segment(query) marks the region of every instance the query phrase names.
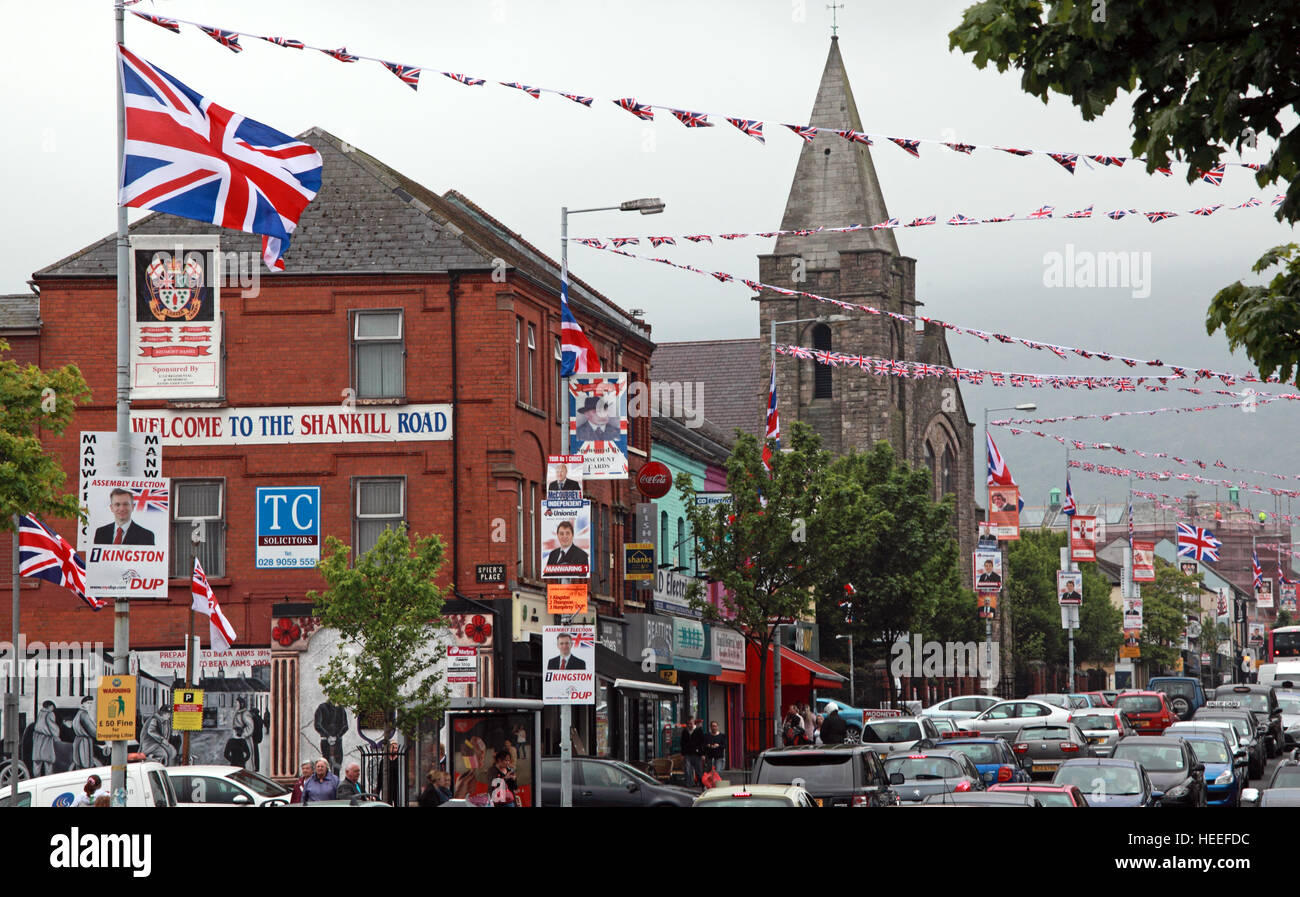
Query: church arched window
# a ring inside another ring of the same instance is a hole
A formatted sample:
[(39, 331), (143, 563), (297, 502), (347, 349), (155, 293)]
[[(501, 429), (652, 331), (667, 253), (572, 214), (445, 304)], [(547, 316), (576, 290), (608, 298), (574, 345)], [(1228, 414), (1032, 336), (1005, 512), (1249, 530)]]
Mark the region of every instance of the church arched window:
[(943, 494), (955, 493), (957, 489), (956, 477), (957, 471), (956, 459), (951, 444), (947, 444), (944, 449), (943, 455), (941, 480)]
[[(818, 363), (814, 360), (814, 398), (832, 398), (832, 367)], [(831, 331), (829, 326), (818, 323), (812, 329), (813, 348), (817, 350), (832, 351)]]
[(936, 469), (936, 458), (930, 441), (928, 439), (924, 441), (923, 451), (924, 453), (924, 462), (927, 469), (932, 474), (932, 483), (938, 482), (939, 478)]

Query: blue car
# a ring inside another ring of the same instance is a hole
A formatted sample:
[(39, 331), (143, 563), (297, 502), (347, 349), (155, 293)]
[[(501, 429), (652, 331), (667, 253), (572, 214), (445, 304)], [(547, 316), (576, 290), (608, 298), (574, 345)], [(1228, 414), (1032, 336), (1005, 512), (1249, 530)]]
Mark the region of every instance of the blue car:
[(1006, 741), (1000, 738), (970, 738), (945, 738), (939, 746), (945, 750), (952, 750), (965, 754), (975, 765), (985, 785), (1031, 782), (1031, 776), (1022, 767)]
[(1235, 759), (1225, 738), (1221, 735), (1178, 732), (1177, 736), (1188, 742), (1197, 760), (1205, 766), (1204, 776), (1207, 787), (1207, 806), (1235, 807), (1239, 805), (1241, 793), (1247, 785), (1245, 780), (1248, 761), (1244, 757)]

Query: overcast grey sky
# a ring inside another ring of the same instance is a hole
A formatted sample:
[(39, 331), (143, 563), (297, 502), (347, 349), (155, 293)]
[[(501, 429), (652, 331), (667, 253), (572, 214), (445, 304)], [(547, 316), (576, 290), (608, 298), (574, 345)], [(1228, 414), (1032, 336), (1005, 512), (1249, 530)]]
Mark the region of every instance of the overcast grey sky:
[[(829, 46), (829, 14), (822, 1), (687, 2), (464, 0), (452, 3), (156, 0), (138, 10), (287, 38), (429, 68), (415, 93), (375, 62), (342, 64), (317, 52), (282, 49), (250, 38), (236, 55), (191, 27), (176, 35), (128, 16), (127, 46), (216, 102), (291, 134), (318, 125), (440, 192), (455, 187), (544, 250), (558, 254), (559, 208), (606, 205), (641, 196), (663, 197), (668, 211), (654, 218), (609, 213), (573, 219), (573, 236), (748, 232), (778, 228), (801, 142), (778, 124), (806, 122)], [(1266, 208), (1149, 223), (1140, 217), (1111, 222), (1101, 212), (1118, 207), (1176, 210), (1274, 195), (1243, 168), (1229, 169), (1222, 188), (1144, 173), (1137, 164), (1068, 174), (1049, 159), (978, 151), (971, 157), (924, 145), (920, 160), (879, 142), (872, 152), (891, 216), (1025, 214), (1045, 202), (1063, 212), (1095, 204), (1093, 220), (898, 230), (900, 250), (917, 259), (917, 292), (930, 316), (1018, 336), (1201, 367), (1247, 371), (1245, 356), (1230, 357), (1223, 336), (1206, 337), (1203, 313), (1214, 290), (1244, 276), (1263, 249), (1294, 237)], [(0, 60), (9, 123), (2, 153), (9, 226), (0, 251), (0, 292), (21, 291), (31, 272), (113, 231), (115, 192), (113, 27), (110, 3), (77, 0), (58, 9), (5, 1), (11, 46)], [(1045, 105), (1020, 91), (1018, 74), (975, 69), (966, 56), (948, 50), (947, 32), (959, 22), (965, 2), (848, 2), (839, 14), (841, 48), (865, 130), (873, 133), (1067, 151), (1129, 153), (1129, 109), (1123, 102), (1092, 124), (1060, 97)], [(642, 307), (660, 341), (757, 336), (757, 311), (745, 287), (574, 247), (571, 267), (625, 308)], [(1236, 411), (1051, 425), (1047, 432), (1285, 473), (1298, 472), (1295, 407), (1280, 402), (1247, 415)], [(962, 388), (968, 413), (979, 425), (983, 408), (1036, 400), (1043, 416), (1200, 403), (1185, 394)], [(1148, 252), (1150, 296), (1135, 299), (1132, 289), (1044, 288), (1049, 253)], [(952, 334), (948, 340), (956, 364), (1016, 371), (1120, 374), (1124, 366), (1069, 360)], [(1063, 481), (1064, 451), (1054, 441), (994, 434), (1032, 505)], [(767, 121), (764, 146), (721, 121), (712, 129), (686, 129), (665, 113), (642, 123), (608, 101), (620, 97)], [(771, 241), (677, 246), (673, 259), (752, 278)], [(1125, 483), (1083, 473), (1073, 480), (1078, 499), (1121, 498)], [(590, 110), (551, 94), (537, 100), (493, 82), (516, 81), (598, 97)], [(488, 78), (487, 87), (467, 88), (437, 74), (442, 69)]]

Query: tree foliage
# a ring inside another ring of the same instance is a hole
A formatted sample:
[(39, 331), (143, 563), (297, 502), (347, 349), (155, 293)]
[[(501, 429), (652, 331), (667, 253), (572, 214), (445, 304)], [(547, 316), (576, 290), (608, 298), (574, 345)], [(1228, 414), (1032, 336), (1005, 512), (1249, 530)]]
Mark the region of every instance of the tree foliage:
[(1141, 660), (1162, 673), (1174, 670), (1180, 655), (1180, 649), (1189, 611), (1199, 613), (1199, 576), (1182, 574), (1180, 569), (1156, 558), (1155, 582), (1142, 584), (1143, 629), (1140, 644)]
[(76, 404), (88, 396), (89, 390), (77, 367), (70, 364), (48, 373), (33, 365), (23, 366), (3, 356), (10, 346), (0, 339), (0, 528), (12, 530), (12, 516), (29, 514), (79, 520), (82, 516), (76, 495), (61, 492), (66, 476), (60, 460), (47, 452), (42, 443), (42, 430), (52, 434), (61, 434), (72, 419)]
[[(444, 545), (436, 535), (415, 539), (414, 553), (404, 524), (400, 529), (385, 529), (373, 549), (349, 564), (350, 548), (335, 537), (328, 537), (320, 571), (327, 584), (326, 591), (308, 593), (323, 627), (337, 631), (341, 642), (319, 678), (327, 699), (364, 719), (383, 719), (384, 755), (393, 736), (399, 730), (411, 739), (422, 721), (441, 712), (447, 703), (436, 665), (446, 652), (441, 640), (443, 596), (434, 582), (444, 560)], [(386, 789), (391, 777), (384, 776)]]
[[(1022, 90), (1045, 101), (1052, 92), (1066, 96), (1089, 122), (1102, 114), (1124, 92), (1132, 94), (1132, 155), (1144, 158), (1148, 173), (1169, 165), (1171, 158), (1189, 162), (1186, 178), (1191, 183), (1217, 163), (1226, 149), (1255, 149), (1261, 136), (1272, 138), (1276, 145), (1255, 176), (1260, 187), (1280, 181), (1288, 187), (1276, 217), (1290, 223), (1300, 218), (1300, 131), (1294, 123), (1300, 104), (1300, 5), (1269, 0), (1183, 0), (1177, 3), (1041, 2), (1037, 0), (984, 0), (966, 9), (961, 23), (949, 33), (950, 45), (972, 55), (975, 66), (1020, 70)], [(1210, 334), (1223, 327), (1232, 347), (1242, 346), (1264, 376), (1278, 369), (1287, 380), (1300, 362), (1300, 335), (1292, 265), (1287, 274), (1266, 287), (1247, 290), (1238, 284), (1220, 291), (1206, 315)], [(1271, 257), (1291, 258), (1287, 247), (1276, 247), (1261, 259), (1257, 272), (1273, 265)]]

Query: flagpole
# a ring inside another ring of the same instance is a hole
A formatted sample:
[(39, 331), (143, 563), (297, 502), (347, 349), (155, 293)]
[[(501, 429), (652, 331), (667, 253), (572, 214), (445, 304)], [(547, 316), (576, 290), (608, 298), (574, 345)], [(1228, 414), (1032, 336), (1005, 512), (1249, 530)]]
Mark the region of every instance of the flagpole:
[[(128, 321), (129, 309), (129, 270), (128, 223), (126, 207), (117, 202), (116, 255), (117, 316), (117, 359), (116, 430), (118, 445), (117, 478), (128, 479), (130, 472), (130, 346)], [(114, 629), (113, 672), (116, 676), (129, 674), (129, 600), (117, 597), (114, 604)], [(114, 739), (111, 743), (111, 806), (123, 808), (126, 804), (126, 781), (127, 741)], [(115, 190), (120, 189), (120, 181), (124, 166), (125, 142), (125, 114), (124, 89), (118, 51), (115, 46), (114, 54), (117, 124), (117, 167)], [(114, 10), (116, 45), (124, 45), (124, 7), (116, 6)]]
[[(17, 717), (19, 700), (18, 694), (11, 689), (6, 691), (4, 709), (4, 741), (9, 759), (10, 807), (17, 807), (18, 789), (19, 738)], [(10, 656), (14, 666), (11, 680), (16, 688), (19, 681), (17, 647), (19, 643), (20, 583), (20, 573), (19, 520), (16, 512), (12, 517), (13, 529), (12, 574), (11, 641)]]

